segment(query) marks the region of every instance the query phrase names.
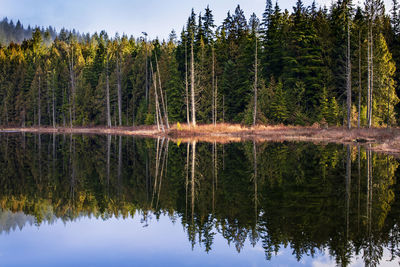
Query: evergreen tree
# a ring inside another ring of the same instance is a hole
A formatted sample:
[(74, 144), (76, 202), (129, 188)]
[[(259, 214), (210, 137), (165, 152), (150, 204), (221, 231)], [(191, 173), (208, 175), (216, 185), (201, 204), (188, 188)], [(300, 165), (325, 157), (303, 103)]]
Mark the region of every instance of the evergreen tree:
[(276, 85), (274, 94), (271, 105), (271, 116), (273, 120), (274, 121), (278, 123), (286, 123), (287, 120), (289, 116), (288, 117), (288, 112), (286, 104), (286, 99), (284, 91), (282, 90), (283, 84), (279, 81), (277, 85)]
[(327, 122), (331, 125), (337, 126), (339, 122), (339, 107), (337, 102), (335, 98), (336, 97), (332, 97), (330, 102), (329, 105), (329, 111)]

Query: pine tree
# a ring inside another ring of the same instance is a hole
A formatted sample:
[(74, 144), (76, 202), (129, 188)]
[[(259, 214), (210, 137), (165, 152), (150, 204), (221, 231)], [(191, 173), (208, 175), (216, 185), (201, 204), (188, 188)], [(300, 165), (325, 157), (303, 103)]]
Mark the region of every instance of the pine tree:
[(330, 102), (329, 105), (329, 111), (330, 111), (328, 116), (328, 120), (327, 120), (330, 125), (334, 125), (337, 126), (339, 122), (339, 107), (337, 102), (335, 98), (336, 97), (332, 97)]
[(399, 103), (399, 99), (396, 94), (395, 89), (395, 85), (394, 76), (396, 68), (391, 54), (388, 49), (385, 39), (381, 33), (375, 41), (375, 76), (376, 74), (375, 89), (373, 103), (372, 103), (374, 112), (373, 115), (373, 119), (374, 123), (380, 125), (384, 124), (388, 124), (393, 125), (395, 121), (394, 114), (394, 106)]
[(283, 84), (279, 81), (277, 85), (276, 85), (274, 94), (273, 99), (271, 105), (271, 116), (274, 121), (278, 123), (285, 123), (289, 116), (288, 117), (288, 112), (286, 104), (286, 100), (284, 91), (282, 90)]
[(311, 117), (318, 106), (320, 93), (323, 87), (321, 74), (320, 70), (323, 65), (321, 47), (312, 23), (310, 23), (310, 16), (308, 13), (301, 0), (298, 0), (294, 9), (294, 13), (291, 18), (293, 24), (292, 24), (288, 38), (288, 45), (283, 58), (284, 65), (282, 79), (289, 90), (294, 90), (296, 82), (301, 81), (304, 85), (305, 90), (302, 102), (303, 111)]

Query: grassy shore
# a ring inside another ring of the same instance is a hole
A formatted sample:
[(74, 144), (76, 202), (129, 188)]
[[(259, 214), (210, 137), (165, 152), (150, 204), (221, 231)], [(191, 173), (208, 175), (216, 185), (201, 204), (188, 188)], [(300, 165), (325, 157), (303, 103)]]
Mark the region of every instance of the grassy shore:
[(132, 135), (146, 137), (168, 137), (176, 141), (183, 142), (189, 142), (193, 141), (226, 143), (231, 142), (239, 142), (249, 140), (254, 140), (257, 142), (274, 141), (278, 142), (289, 141), (304, 141), (318, 143), (326, 143), (359, 144), (366, 145), (375, 151), (379, 151), (387, 153), (400, 154), (400, 128), (361, 128), (359, 129), (355, 128), (350, 130), (340, 127), (321, 128), (317, 127), (287, 126), (279, 125), (275, 126), (263, 125), (258, 125), (254, 127), (249, 127), (237, 124), (231, 124), (221, 123), (216, 125), (199, 125), (195, 127), (191, 127), (185, 124), (178, 126), (175, 124), (167, 131), (158, 131), (157, 126), (121, 127), (115, 127), (111, 128), (101, 127), (59, 127), (55, 128), (49, 127), (31, 127), (27, 128), (17, 127), (6, 127), (0, 128), (0, 132), (20, 132), (43, 133), (105, 134), (122, 135)]

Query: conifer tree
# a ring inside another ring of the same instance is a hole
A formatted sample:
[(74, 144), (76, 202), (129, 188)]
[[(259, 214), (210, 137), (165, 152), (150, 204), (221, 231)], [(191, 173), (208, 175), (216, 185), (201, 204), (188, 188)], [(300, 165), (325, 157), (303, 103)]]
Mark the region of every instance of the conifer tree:
[(286, 99), (284, 91), (282, 90), (283, 84), (279, 81), (277, 85), (276, 85), (274, 94), (273, 99), (271, 105), (271, 113), (273, 120), (279, 123), (285, 123), (289, 116), (288, 117), (288, 112), (286, 104)]

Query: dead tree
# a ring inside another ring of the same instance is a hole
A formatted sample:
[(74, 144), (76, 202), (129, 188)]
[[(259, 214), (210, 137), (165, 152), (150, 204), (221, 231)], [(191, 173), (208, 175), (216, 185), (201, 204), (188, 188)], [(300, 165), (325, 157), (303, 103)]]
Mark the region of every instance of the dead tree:
[[(70, 78), (70, 90), (71, 88), (70, 97), (69, 109), (70, 117), (70, 125), (71, 129), (73, 126), (73, 122), (75, 119), (75, 73), (74, 56), (74, 52), (72, 44), (70, 44), (71, 53), (68, 52), (68, 66)], [(72, 111), (71, 108), (71, 104), (72, 106)]]
[(52, 79), (53, 77), (52, 92), (52, 114), (53, 128), (57, 127), (56, 126), (56, 124), (55, 105), (56, 105), (55, 100), (55, 94), (54, 75), (55, 77), (54, 73)]
[(352, 105), (351, 96), (351, 60), (350, 41), (350, 19), (348, 16), (347, 33), (347, 44), (346, 69), (346, 82), (347, 102), (347, 125), (348, 129), (351, 129), (351, 103)]
[(155, 109), (156, 109), (155, 113), (158, 131), (160, 131), (160, 127), (163, 132), (165, 132), (165, 131), (161, 114), (159, 102), (158, 97), (157, 83), (156, 74), (155, 75), (153, 68), (152, 63), (150, 60), (150, 65), (151, 69), (152, 79), (154, 87), (155, 97)]
[(41, 126), (41, 76), (40, 78), (41, 73), (39, 71), (38, 82), (38, 125), (40, 129)]
[(188, 82), (188, 71), (187, 54), (187, 40), (185, 43), (185, 86), (186, 100), (186, 104), (187, 124), (190, 125), (190, 121), (189, 102)]
[(215, 106), (215, 80), (215, 60), (214, 47), (212, 47), (212, 119), (214, 126), (216, 125), (216, 121)]
[(164, 94), (162, 88), (161, 81), (161, 77), (159, 69), (158, 60), (157, 62), (157, 57), (155, 54), (155, 58), (156, 64), (158, 77), (161, 100), (164, 116), (165, 120), (165, 124), (167, 128), (168, 129), (169, 129), (168, 114), (166, 103), (164, 100)]
[(254, 77), (254, 102), (253, 121), (253, 126), (255, 126), (257, 117), (257, 97), (258, 77), (258, 50), (257, 52), (258, 46), (257, 41), (257, 37), (256, 35), (255, 53), (255, 61), (254, 66), (255, 70)]
[[(121, 83), (121, 79), (120, 60), (120, 54), (119, 47), (117, 47), (116, 56), (116, 71), (117, 81), (118, 107), (118, 114), (119, 126), (122, 126), (122, 96)], [(116, 45), (119, 46), (119, 44)]]
[(107, 123), (107, 127), (111, 127), (110, 101), (110, 96), (109, 79), (109, 56), (108, 49), (107, 47), (106, 62), (106, 101)]
[(359, 56), (358, 69), (359, 90), (358, 101), (358, 114), (357, 127), (360, 128), (361, 122), (360, 123), (361, 113), (361, 100), (362, 84), (361, 75), (362, 77), (361, 70), (361, 29), (359, 29), (359, 34), (358, 45), (359, 53), (358, 58)]
[(193, 41), (192, 39), (191, 48), (191, 96), (192, 114), (192, 124), (195, 128), (196, 126), (196, 117), (195, 100), (195, 86), (194, 67), (194, 54), (193, 45)]
[(214, 105), (215, 113), (215, 122), (219, 121), (218, 120), (218, 79), (216, 76), (215, 87), (215, 96), (214, 101), (215, 101)]

